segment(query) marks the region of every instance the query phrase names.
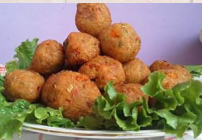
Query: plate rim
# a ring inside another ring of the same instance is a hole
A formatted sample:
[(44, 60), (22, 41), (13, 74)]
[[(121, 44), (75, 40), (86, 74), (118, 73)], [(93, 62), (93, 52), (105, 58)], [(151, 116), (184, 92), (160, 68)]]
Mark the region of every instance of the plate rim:
[(144, 138), (148, 138), (161, 137), (165, 137), (166, 135), (166, 133), (160, 130), (149, 130), (131, 131), (115, 131), (97, 130), (88, 130), (64, 128), (60, 128), (48, 126), (37, 124), (24, 123), (23, 126), (23, 130), (34, 132), (51, 135), (58, 136), (75, 138), (79, 138), (98, 139), (125, 139)]

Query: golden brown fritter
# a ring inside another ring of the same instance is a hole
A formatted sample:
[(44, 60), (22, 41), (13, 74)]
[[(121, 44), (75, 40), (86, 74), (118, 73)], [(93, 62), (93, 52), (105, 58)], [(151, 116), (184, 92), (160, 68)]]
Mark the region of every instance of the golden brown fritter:
[(57, 109), (61, 107), (63, 107), (63, 113), (64, 117), (70, 118), (71, 120), (76, 121), (82, 116), (86, 116), (90, 114), (92, 112), (91, 108), (96, 98), (101, 95), (99, 90), (95, 84), (88, 78), (88, 76), (81, 74), (77, 72), (67, 71), (61, 71), (60, 73), (54, 74), (48, 78), (48, 79), (44, 85), (42, 91), (42, 101), (48, 106)]
[(141, 84), (149, 77), (150, 73), (150, 71), (146, 64), (143, 63), (140, 59), (136, 58), (134, 59), (129, 61), (123, 64), (124, 69), (126, 76), (126, 83), (137, 83)]
[(5, 90), (5, 94), (6, 98), (10, 101), (14, 101), (18, 99), (24, 99), (32, 103), (32, 102), (36, 102), (39, 98), (42, 86), (43, 86), (44, 82), (44, 78), (36, 72), (32, 71), (24, 70), (15, 70), (15, 71), (8, 73), (5, 77), (5, 84), (4, 82)]
[(59, 71), (63, 67), (65, 60), (64, 49), (61, 44), (54, 40), (46, 40), (38, 45), (33, 57), (32, 64), (31, 62), (30, 69), (31, 69), (35, 71), (45, 75), (47, 74), (51, 74)]
[(90, 79), (94, 80), (97, 85), (100, 89), (103, 89), (106, 84), (110, 81), (113, 81), (115, 85), (116, 84), (120, 84), (124, 82), (125, 80), (125, 75), (124, 70), (121, 63), (118, 61), (112, 58), (105, 56), (99, 56), (95, 58), (84, 64), (79, 70), (79, 72), (85, 74), (90, 77)]
[(163, 80), (162, 84), (165, 89), (169, 89), (174, 87), (175, 86), (180, 83), (186, 82), (190, 80), (192, 79), (190, 78), (192, 78), (190, 73), (186, 73), (183, 71), (184, 69), (183, 70), (179, 69), (163, 69), (158, 71), (161, 72), (166, 75), (165, 79)]
[(116, 59), (120, 61), (121, 62), (126, 62), (133, 59), (138, 53), (140, 49), (141, 44), (141, 40), (140, 38), (132, 27), (132, 26), (126, 23), (116, 23), (102, 30), (100, 34), (99, 33), (99, 38), (101, 45), (101, 49), (105, 55), (111, 56), (111, 57)]
[(173, 69), (177, 69), (177, 70), (181, 71), (181, 73), (188, 77), (191, 77), (191, 75), (189, 71), (188, 72), (187, 68), (181, 65), (175, 65), (174, 64)]
[(94, 37), (90, 35), (85, 33), (73, 32), (68, 36), (68, 37), (65, 42), (66, 42), (67, 46), (65, 46), (66, 50), (66, 54), (67, 64), (71, 66), (79, 65), (83, 64), (87, 62), (93, 58), (99, 55), (100, 54), (100, 50), (99, 46), (100, 44), (98, 40)]
[(110, 25), (111, 25), (112, 19), (111, 21), (111, 16), (109, 10), (105, 4), (101, 3), (81, 3), (77, 4), (77, 11), (75, 19), (76, 25), (79, 31), (84, 32), (90, 34), (94, 36), (98, 36), (98, 35), (102, 29)]
[(190, 80), (191, 80), (192, 77), (190, 73), (184, 66), (171, 64), (172, 63), (162, 60), (158, 60), (154, 62), (150, 67), (150, 69), (152, 72), (157, 71), (164, 73), (166, 76), (166, 77), (163, 81), (163, 86), (165, 89), (169, 89), (175, 86), (180, 83), (186, 82)]
[(138, 101), (140, 101), (142, 98), (143, 96), (148, 102), (148, 96), (144, 94), (141, 90), (142, 85), (138, 84), (130, 83), (126, 84), (116, 85), (115, 87), (116, 91), (125, 95), (126, 97), (126, 102), (128, 103), (132, 103)]
[(152, 72), (157, 71), (163, 69), (168, 69), (173, 68), (173, 64), (170, 63), (170, 62), (163, 60), (156, 60), (155, 63), (154, 61), (150, 67), (150, 71)]

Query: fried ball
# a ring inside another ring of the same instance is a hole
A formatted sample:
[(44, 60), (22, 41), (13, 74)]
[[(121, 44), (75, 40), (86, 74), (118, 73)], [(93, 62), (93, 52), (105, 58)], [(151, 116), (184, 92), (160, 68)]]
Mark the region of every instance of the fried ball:
[(77, 4), (77, 11), (75, 19), (76, 25), (79, 31), (84, 32), (90, 34), (94, 36), (98, 36), (98, 35), (103, 28), (110, 26), (112, 21), (111, 19), (111, 15), (109, 11), (109, 10), (105, 4), (101, 3), (81, 3)]
[(154, 62), (150, 67), (151, 72), (158, 71), (164, 73), (166, 76), (162, 83), (162, 84), (165, 89), (169, 89), (174, 87), (175, 86), (180, 83), (186, 82), (190, 80), (191, 80), (192, 77), (189, 71), (184, 67), (180, 65), (176, 65), (172, 64), (169, 62), (162, 60), (158, 60)]
[(42, 91), (42, 101), (48, 106), (57, 109), (61, 107), (63, 107), (63, 113), (64, 117), (66, 117), (74, 121), (77, 121), (81, 116), (85, 116), (89, 115), (92, 111), (91, 108), (96, 98), (101, 95), (99, 90), (95, 84), (88, 78), (88, 76), (81, 74), (77, 72), (67, 71), (62, 71), (60, 72), (49, 77), (49, 78), (44, 85)]
[(136, 58), (127, 62), (123, 65), (126, 76), (126, 83), (143, 83), (145, 80), (146, 79), (149, 77), (150, 73), (150, 71), (146, 64), (143, 63), (140, 59)]
[(40, 73), (41, 74), (50, 74), (54, 73), (58, 71), (63, 67), (65, 60), (64, 50), (61, 44), (56, 41), (52, 40), (47, 40), (38, 45), (33, 57), (33, 59), (30, 68), (35, 71)]
[(152, 72), (157, 71), (163, 69), (168, 69), (173, 68), (173, 64), (170, 63), (170, 62), (163, 60), (156, 60), (155, 63), (154, 61), (150, 67), (150, 71)]
[(141, 43), (140, 37), (138, 36), (132, 26), (126, 23), (116, 23), (102, 30), (100, 34), (99, 33), (99, 38), (101, 45), (101, 49), (105, 55), (111, 56), (111, 57), (116, 59), (120, 61), (121, 62), (125, 62), (130, 60), (134, 58), (138, 53), (140, 49)]
[(185, 73), (183, 68), (183, 70), (181, 69), (163, 69), (158, 71), (161, 72), (166, 75), (166, 76), (163, 81), (162, 84), (165, 89), (169, 89), (174, 87), (175, 86), (180, 83), (186, 82), (190, 80), (192, 79), (190, 78), (192, 78), (190, 73)]
[(24, 99), (32, 103), (32, 102), (36, 102), (39, 98), (42, 86), (43, 86), (44, 82), (44, 78), (36, 72), (27, 70), (15, 70), (15, 71), (8, 73), (5, 77), (5, 84), (4, 82), (5, 89), (5, 93), (4, 93), (6, 97), (9, 101), (14, 101), (18, 99)]
[(76, 65), (80, 65), (85, 63), (95, 57), (99, 55), (100, 54), (99, 41), (94, 37), (90, 35), (85, 33), (81, 33), (73, 32), (68, 37), (65, 42), (66, 42), (67, 46), (65, 47), (66, 49), (66, 54), (67, 64), (72, 66)]
[(87, 75), (91, 78), (90, 79), (94, 80), (97, 85), (100, 89), (103, 89), (106, 84), (110, 81), (113, 81), (115, 85), (116, 84), (120, 84), (124, 82), (125, 80), (125, 75), (124, 70), (121, 63), (118, 61), (112, 58), (105, 56), (99, 56), (93, 59), (81, 66), (81, 67), (79, 70), (79, 72)]
[(115, 87), (116, 91), (120, 93), (125, 95), (126, 97), (126, 102), (128, 103), (132, 103), (138, 101), (140, 101), (142, 98), (143, 96), (148, 102), (148, 96), (143, 93), (141, 89), (142, 85), (138, 84), (130, 83), (126, 84), (116, 85)]
[(192, 77), (190, 73), (187, 68), (181, 65), (174, 65), (173, 68), (174, 69), (180, 70), (182, 74), (183, 74), (188, 77)]

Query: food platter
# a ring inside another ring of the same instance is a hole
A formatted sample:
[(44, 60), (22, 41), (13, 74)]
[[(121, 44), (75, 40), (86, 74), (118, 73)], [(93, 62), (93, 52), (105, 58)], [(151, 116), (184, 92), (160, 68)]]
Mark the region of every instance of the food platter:
[(16, 132), (21, 132), (22, 128), (26, 131), (34, 132), (39, 135), (53, 136), (76, 140), (92, 139), (103, 140), (107, 139), (110, 140), (162, 140), (168, 136), (164, 132), (169, 132), (175, 135), (168, 140), (176, 139), (175, 136), (183, 137), (187, 130), (192, 129), (196, 137), (202, 132), (200, 124), (202, 124), (202, 100), (201, 95), (202, 87), (202, 83), (192, 78), (202, 76), (202, 65), (192, 66), (183, 66), (179, 64), (173, 64), (164, 60), (156, 60), (149, 66), (139, 58), (136, 58), (141, 47), (141, 38), (129, 23), (113, 23), (109, 9), (105, 4), (78, 4), (75, 19), (76, 26), (80, 32), (71, 32), (62, 44), (53, 39), (45, 40), (38, 44), (38, 38), (35, 38), (31, 41), (27, 40), (21, 43), (15, 50), (16, 53), (13, 60), (6, 63), (6, 68), (0, 65), (0, 108), (0, 139), (10, 140)]
[[(61, 128), (53, 127), (42, 125), (26, 123), (24, 123), (23, 126), (23, 130), (49, 135), (63, 137), (71, 138), (88, 139), (107, 140), (105, 139), (114, 140), (135, 140), (162, 140), (166, 137), (171, 137), (175, 138), (174, 136), (170, 135), (166, 135), (166, 133), (160, 130), (142, 130), (137, 132), (131, 131), (115, 131), (97, 130), (93, 130), (75, 129)], [(187, 132), (186, 132), (185, 136), (190, 137), (188, 138), (189, 140), (193, 132), (189, 131)], [(202, 81), (202, 77), (197, 77), (199, 78), (193, 78), (196, 80)]]
[(165, 136), (165, 132), (158, 130), (142, 130), (137, 132), (131, 131), (112, 131), (96, 130), (90, 131), (92, 130), (75, 129), (71, 129), (61, 128), (52, 127), (41, 125), (25, 123), (24, 122), (23, 129), (28, 131), (35, 132), (43, 134), (58, 136), (72, 138), (91, 139), (95, 139), (104, 140), (108, 139), (115, 140), (130, 140), (134, 139), (138, 140), (147, 139), (152, 140), (152, 138), (155, 140), (162, 140)]

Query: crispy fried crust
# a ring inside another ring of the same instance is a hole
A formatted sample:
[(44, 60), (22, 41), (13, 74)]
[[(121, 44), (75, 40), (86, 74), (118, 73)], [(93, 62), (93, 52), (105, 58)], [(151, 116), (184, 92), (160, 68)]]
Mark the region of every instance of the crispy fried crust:
[(65, 60), (64, 48), (63, 48), (61, 44), (56, 41), (52, 40), (46, 40), (38, 45), (34, 55), (33, 58), (32, 62), (30, 66), (31, 69), (35, 71), (45, 75), (47, 74), (51, 74), (59, 71), (63, 67)]
[(15, 71), (8, 73), (5, 77), (5, 84), (4, 82), (5, 90), (5, 95), (8, 100), (13, 101), (17, 100), (18, 99), (24, 99), (30, 102), (36, 102), (38, 99), (40, 95), (41, 89), (44, 83), (44, 78), (36, 72), (32, 71), (24, 70), (15, 70)]
[(94, 36), (98, 36), (98, 35), (102, 29), (107, 27), (107, 26), (111, 25), (112, 19), (111, 21), (111, 16), (109, 10), (105, 4), (101, 3), (80, 3), (78, 4), (77, 5), (77, 11), (75, 19), (76, 25), (79, 31), (84, 32), (90, 34)]
[(101, 49), (105, 55), (111, 56), (111, 57), (116, 59), (120, 61), (121, 62), (126, 62), (133, 59), (138, 53), (140, 49), (141, 44), (141, 40), (139, 36), (136, 33), (132, 26), (126, 23), (116, 23), (104, 29), (103, 29), (99, 35), (99, 39), (101, 44)]
[(115, 88), (118, 92), (125, 95), (126, 97), (126, 102), (128, 103), (132, 103), (138, 101), (140, 101), (142, 98), (143, 96), (148, 102), (148, 96), (145, 95), (141, 90), (142, 85), (139, 84), (129, 83), (127, 84), (116, 85)]
[(167, 61), (163, 60), (156, 60), (155, 63), (154, 61), (150, 67), (150, 71), (152, 72), (157, 71), (163, 69), (168, 69), (173, 68), (174, 65)]
[(87, 75), (91, 78), (90, 79), (94, 80), (97, 85), (100, 89), (103, 89), (106, 84), (110, 81), (113, 81), (115, 85), (116, 84), (120, 84), (124, 82), (125, 80), (125, 75), (124, 70), (122, 64), (118, 61), (112, 58), (105, 56), (99, 56), (84, 64), (79, 70), (79, 72)]
[(69, 118), (74, 121), (78, 120), (81, 116), (85, 116), (89, 115), (92, 111), (91, 108), (96, 98), (101, 95), (99, 90), (95, 84), (88, 78), (88, 76), (81, 74), (77, 72), (67, 71), (62, 71), (54, 75), (50, 76), (44, 85), (42, 91), (42, 101), (48, 106), (57, 109), (61, 107), (63, 107), (63, 116)]
[(85, 33), (73, 32), (68, 36), (68, 37), (65, 42), (66, 42), (66, 47), (65, 45), (66, 50), (66, 54), (67, 64), (71, 66), (74, 66), (83, 64), (87, 62), (93, 58), (94, 58), (100, 54), (100, 50), (99, 46), (100, 44), (98, 40), (94, 37), (90, 35)]
[(188, 72), (189, 73), (185, 73), (185, 69), (163, 69), (158, 71), (161, 72), (165, 74), (166, 76), (162, 83), (162, 84), (165, 89), (169, 89), (175, 86), (180, 83), (186, 82), (190, 80), (192, 79), (190, 78), (192, 78), (190, 73)]
[(136, 58), (132, 60), (123, 64), (124, 69), (126, 76), (126, 83), (137, 83), (142, 84), (145, 80), (146, 79), (149, 77), (150, 73), (150, 71), (146, 64), (143, 63), (140, 59)]
[(191, 80), (192, 77), (190, 73), (184, 66), (171, 64), (172, 63), (162, 60), (158, 60), (154, 62), (150, 67), (150, 69), (152, 72), (157, 71), (164, 73), (166, 76), (162, 83), (164, 88), (167, 89), (169, 89), (180, 83), (186, 82), (190, 80)]

